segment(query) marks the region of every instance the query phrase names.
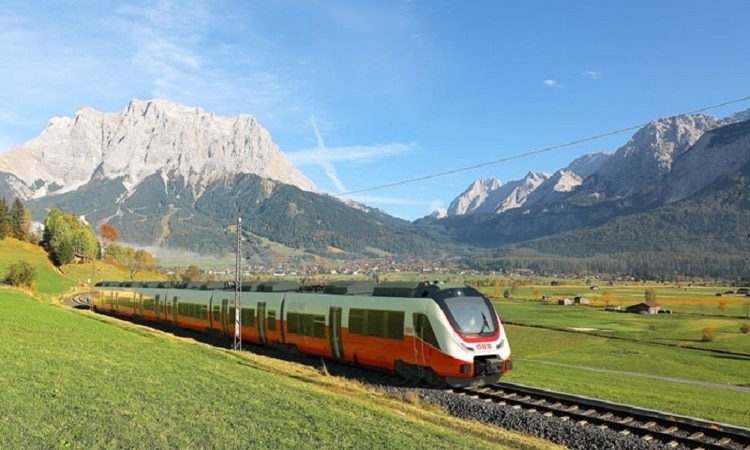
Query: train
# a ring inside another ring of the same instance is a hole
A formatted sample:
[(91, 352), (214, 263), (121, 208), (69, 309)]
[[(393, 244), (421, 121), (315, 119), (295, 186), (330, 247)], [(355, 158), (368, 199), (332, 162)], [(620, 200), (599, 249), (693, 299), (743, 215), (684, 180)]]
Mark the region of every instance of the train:
[[(510, 346), (499, 315), (489, 299), (469, 285), (434, 282), (344, 282), (312, 287), (289, 281), (256, 282), (237, 285), (231, 282), (221, 283), (102, 282), (96, 283), (92, 296), (92, 304), (95, 311), (232, 339), (239, 323), (237, 336), (245, 343), (265, 345), (395, 373), (408, 380), (443, 387), (479, 386), (496, 382), (513, 367)], [(239, 304), (240, 314), (236, 317), (236, 304)]]

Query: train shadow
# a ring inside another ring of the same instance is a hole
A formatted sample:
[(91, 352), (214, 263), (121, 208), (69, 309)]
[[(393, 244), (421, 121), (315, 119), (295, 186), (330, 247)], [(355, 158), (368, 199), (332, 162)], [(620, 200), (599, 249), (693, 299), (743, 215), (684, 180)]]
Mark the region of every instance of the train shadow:
[[(287, 362), (295, 363), (309, 367), (332, 376), (355, 381), (375, 387), (392, 388), (411, 388), (438, 389), (425, 383), (417, 383), (403, 379), (396, 374), (375, 368), (365, 367), (356, 364), (288, 350), (269, 345), (265, 345), (248, 342), (242, 342), (242, 351), (246, 351)], [(146, 321), (136, 317), (125, 316), (97, 311), (96, 313), (104, 315), (126, 322), (161, 331), (177, 337), (189, 339), (218, 348), (227, 349), (233, 348), (233, 338), (216, 334), (205, 333), (173, 326), (169, 324)]]

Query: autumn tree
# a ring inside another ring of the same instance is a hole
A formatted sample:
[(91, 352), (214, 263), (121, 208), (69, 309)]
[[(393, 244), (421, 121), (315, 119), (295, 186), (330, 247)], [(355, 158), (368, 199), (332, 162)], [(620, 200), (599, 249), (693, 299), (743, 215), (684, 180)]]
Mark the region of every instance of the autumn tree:
[(183, 282), (187, 283), (192, 281), (193, 282), (201, 281), (202, 277), (200, 270), (196, 265), (191, 265), (181, 274), (181, 278)]
[(119, 234), (115, 228), (107, 224), (103, 224), (100, 228), (100, 233), (101, 241), (100, 243), (102, 252), (106, 253), (107, 249), (109, 245), (115, 242), (119, 241)]
[(134, 281), (136, 274), (143, 271), (155, 270), (156, 264), (154, 257), (148, 251), (141, 249), (136, 249), (120, 245), (115, 243), (110, 243), (104, 258), (110, 262), (117, 264), (128, 270), (131, 281)]
[(609, 291), (604, 291), (602, 294), (602, 301), (604, 302), (605, 306), (609, 306), (612, 303), (613, 297), (612, 293)]
[(702, 330), (702, 341), (705, 342), (711, 342), (715, 341), (716, 335), (715, 329), (711, 327), (707, 327)]
[(135, 275), (139, 272), (152, 270), (156, 268), (156, 263), (154, 258), (150, 253), (142, 249), (133, 250), (135, 249), (130, 249), (131, 251), (127, 253), (126, 258), (125, 265), (128, 270), (131, 281), (134, 281)]
[(722, 312), (722, 315), (726, 315), (726, 311), (729, 307), (729, 303), (725, 298), (724, 300), (723, 298), (718, 301), (718, 310), (719, 308)]
[(645, 301), (647, 304), (651, 304), (656, 303), (656, 294), (654, 289), (652, 288), (646, 288), (645, 291), (644, 295), (645, 297)]

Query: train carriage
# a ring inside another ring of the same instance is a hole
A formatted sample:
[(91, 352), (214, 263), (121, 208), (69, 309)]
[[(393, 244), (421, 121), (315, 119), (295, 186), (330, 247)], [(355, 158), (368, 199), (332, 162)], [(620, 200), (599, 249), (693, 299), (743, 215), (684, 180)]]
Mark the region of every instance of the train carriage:
[[(420, 283), (349, 284), (310, 290), (286, 283), (256, 283), (241, 292), (241, 338), (247, 342), (286, 347), (300, 352), (396, 372), (408, 379), (422, 379), (436, 385), (466, 386), (494, 382), (512, 367), (510, 348), (501, 323), (490, 301), (469, 286)], [(204, 285), (191, 289), (166, 285), (99, 283), (94, 301), (97, 311), (231, 337), (235, 327), (234, 288), (209, 289)]]

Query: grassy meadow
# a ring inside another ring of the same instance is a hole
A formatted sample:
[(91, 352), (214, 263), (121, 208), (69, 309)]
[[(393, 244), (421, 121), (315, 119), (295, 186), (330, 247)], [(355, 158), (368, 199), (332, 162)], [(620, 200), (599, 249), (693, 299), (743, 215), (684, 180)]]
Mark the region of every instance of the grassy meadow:
[[(492, 448), (557, 449), (552, 443), (492, 427), (451, 418), (437, 408), (413, 398), (399, 399), (349, 380), (329, 376), (321, 370), (245, 352), (233, 352), (81, 310), (60, 306), (64, 298), (77, 292), (88, 292), (90, 279), (130, 279), (127, 270), (103, 263), (69, 265), (56, 270), (40, 247), (10, 239), (0, 240), (0, 276), (4, 276), (10, 263), (21, 260), (32, 262), (38, 273), (31, 291), (0, 286), (0, 376), (4, 387), (0, 391), (0, 448), (147, 448), (151, 449), (342, 448)], [(165, 277), (158, 273), (138, 273), (135, 280), (159, 280)]]
[(263, 357), (249, 352), (232, 352), (94, 314), (33, 300), (27, 294), (0, 288), (0, 352), (3, 356), (0, 372), (4, 387), (0, 392), (0, 448), (112, 448), (187, 449), (210, 448), (417, 448), (557, 448), (543, 441), (506, 432), (495, 427), (453, 419), (431, 406), (394, 398), (351, 381), (331, 377), (314, 368)]
[[(0, 391), (0, 448), (354, 448), (554, 448), (551, 444), (480, 425), (454, 420), (429, 405), (395, 399), (351, 381), (331, 377), (311, 368), (247, 353), (230, 352), (91, 313), (59, 306), (61, 298), (90, 288), (89, 279), (130, 279), (126, 270), (102, 263), (73, 265), (56, 270), (39, 247), (8, 239), (0, 242), (0, 276), (14, 260), (30, 260), (38, 272), (34, 290), (26, 292), (0, 287), (0, 375), (8, 387)], [(746, 297), (724, 294), (729, 288), (696, 286), (642, 285), (600, 286), (594, 290), (582, 281), (560, 286), (542, 283), (515, 286), (512, 298), (505, 299), (496, 279), (494, 287), (485, 288), (506, 324), (515, 362), (508, 381), (702, 418), (750, 428), (750, 335), (739, 331), (747, 321)], [(640, 315), (604, 311), (604, 306), (642, 303), (645, 289), (653, 289), (658, 303), (674, 314)], [(592, 302), (587, 306), (557, 306), (557, 298), (585, 296)], [(161, 273), (138, 273), (135, 280), (165, 279)], [(713, 342), (701, 339), (703, 328), (715, 330)], [(405, 274), (391, 274), (380, 279), (404, 279)], [(456, 276), (447, 281), (474, 283)]]
[[(729, 288), (634, 285), (591, 290), (585, 285), (559, 286), (532, 285), (517, 288), (511, 299), (499, 298), (489, 292), (506, 326), (515, 361), (514, 369), (506, 379), (514, 382), (639, 406), (746, 427), (750, 427), (750, 370), (750, 335), (740, 331), (742, 325), (750, 322), (744, 315), (745, 296), (731, 295), (715, 296), (716, 292), (727, 292)], [(656, 300), (662, 308), (672, 310), (672, 314), (645, 315), (606, 311), (603, 306), (620, 305), (624, 307), (645, 301), (645, 288), (653, 288)], [(557, 299), (584, 296), (592, 302), (588, 305), (557, 305)], [(714, 341), (703, 340), (703, 331), (706, 327), (714, 330)], [(729, 306), (723, 310), (718, 308), (719, 299), (725, 299)]]

